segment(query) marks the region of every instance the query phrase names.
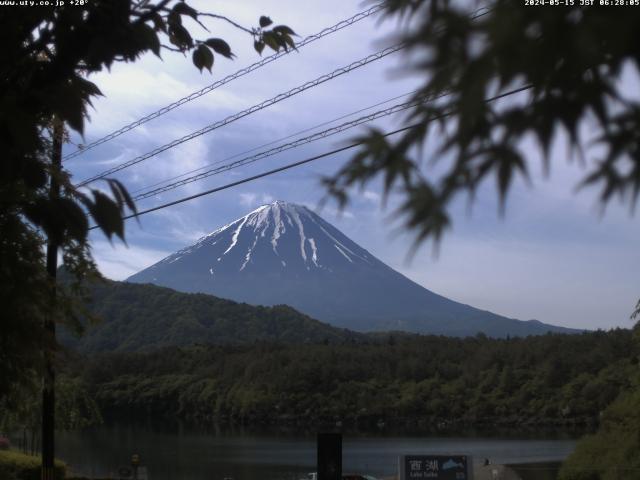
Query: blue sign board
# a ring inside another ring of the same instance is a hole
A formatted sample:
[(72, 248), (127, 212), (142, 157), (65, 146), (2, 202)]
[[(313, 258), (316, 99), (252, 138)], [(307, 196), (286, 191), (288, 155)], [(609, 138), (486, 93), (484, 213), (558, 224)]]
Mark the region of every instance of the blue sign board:
[(472, 460), (470, 456), (456, 454), (454, 455), (405, 455), (400, 457), (400, 480), (472, 480)]

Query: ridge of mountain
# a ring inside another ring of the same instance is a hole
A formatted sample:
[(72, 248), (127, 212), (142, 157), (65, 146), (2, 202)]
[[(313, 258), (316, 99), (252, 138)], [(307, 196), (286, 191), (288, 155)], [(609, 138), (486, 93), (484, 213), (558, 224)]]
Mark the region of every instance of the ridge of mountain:
[(360, 331), (380, 331), (397, 330), (417, 333), (467, 336), (482, 332), (492, 337), (521, 336), (551, 332), (577, 333), (577, 330), (545, 324), (536, 320), (522, 321), (505, 317), (448, 299), (417, 284), (385, 264), (305, 206), (279, 201), (262, 206), (201, 238), (196, 243), (169, 256), (129, 278), (128, 282), (156, 284), (184, 292), (198, 292), (256, 305), (288, 305), (312, 317), (335, 326)]
[(99, 323), (89, 326), (81, 337), (76, 337), (63, 328), (58, 335), (62, 344), (77, 351), (88, 353), (111, 351), (141, 351), (171, 346), (187, 346), (195, 344), (247, 344), (263, 342), (292, 344), (297, 343), (341, 343), (359, 341), (365, 337), (361, 334), (323, 324), (285, 305), (266, 307), (243, 304), (205, 294), (184, 293), (162, 287), (104, 280), (88, 285), (89, 297), (85, 307), (99, 319)]

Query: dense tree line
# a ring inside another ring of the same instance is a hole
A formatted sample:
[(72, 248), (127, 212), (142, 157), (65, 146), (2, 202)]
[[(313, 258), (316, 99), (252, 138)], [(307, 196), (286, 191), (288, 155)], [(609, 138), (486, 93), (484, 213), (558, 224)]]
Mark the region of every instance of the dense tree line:
[[(31, 380), (33, 384), (21, 392), (21, 401), (13, 403), (2, 401), (0, 405), (0, 432), (12, 434), (15, 446), (25, 453), (33, 455), (40, 451), (42, 420), (42, 398), (38, 391), (41, 380), (34, 374)], [(75, 430), (103, 423), (99, 408), (90, 393), (88, 386), (84, 384), (80, 378), (62, 377), (57, 381), (55, 419), (57, 430)]]
[(195, 343), (210, 344), (229, 344), (252, 343), (256, 341), (294, 343), (344, 342), (364, 338), (360, 334), (328, 325), (313, 319), (285, 305), (271, 307), (253, 306), (202, 294), (189, 294), (149, 284), (135, 284), (103, 280), (89, 283), (86, 310), (93, 320), (87, 320), (84, 334), (79, 337), (70, 334), (68, 330), (61, 335), (62, 343), (71, 348), (85, 352), (118, 351), (130, 351), (171, 346), (187, 346)]
[[(559, 476), (559, 480), (635, 480), (640, 477), (640, 402), (640, 370), (637, 366), (630, 371), (630, 386), (621, 392), (619, 396), (602, 412), (598, 431), (581, 439), (574, 453), (564, 462)], [(637, 345), (640, 345), (640, 324), (636, 324), (633, 334)]]
[(640, 434), (640, 383), (636, 377), (634, 388), (624, 392), (603, 412), (600, 429), (595, 434), (584, 437), (578, 444), (575, 452), (564, 462), (560, 476), (560, 480), (634, 480), (640, 477)]
[(526, 423), (570, 424), (595, 422), (600, 414), (630, 383), (638, 362), (638, 349), (628, 329), (572, 335), (552, 334), (528, 338), (491, 339), (481, 334), (463, 339), (446, 337), (397, 335), (377, 336), (357, 343), (293, 345), (258, 343), (252, 345), (169, 347), (144, 353), (106, 353), (68, 362), (65, 374), (81, 380), (88, 388), (105, 415), (112, 418), (131, 414), (205, 421), (228, 421), (252, 423), (291, 423), (408, 421), (438, 424), (450, 422), (519, 424)]

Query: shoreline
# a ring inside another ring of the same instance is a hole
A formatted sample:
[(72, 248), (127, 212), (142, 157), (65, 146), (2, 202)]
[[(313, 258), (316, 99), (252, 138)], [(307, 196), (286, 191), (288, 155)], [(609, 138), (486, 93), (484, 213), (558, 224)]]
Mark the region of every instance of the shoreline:
[(115, 414), (111, 412), (105, 412), (103, 425), (156, 425), (206, 429), (212, 428), (245, 429), (257, 431), (307, 431), (312, 430), (344, 432), (393, 432), (398, 431), (420, 433), (481, 432), (487, 433), (492, 431), (505, 432), (574, 432), (578, 437), (596, 431), (599, 423), (597, 418), (583, 417), (560, 419), (555, 418), (493, 417), (458, 419), (425, 416), (401, 417), (378, 415), (366, 417), (310, 417), (291, 415), (272, 416), (268, 418), (250, 417), (209, 416), (204, 418), (198, 417), (174, 417), (160, 416), (150, 413), (132, 416)]
[(531, 462), (512, 464), (507, 464), (506, 466), (513, 470), (522, 480), (555, 480), (560, 469), (563, 463), (562, 461), (542, 461), (540, 462)]
[[(555, 480), (562, 465), (562, 461), (543, 461), (539, 462), (533, 462), (506, 464), (498, 464), (480, 465), (474, 464), (473, 469), (474, 480), (492, 480), (495, 478), (502, 480)], [(75, 475), (71, 472), (72, 476), (66, 477), (66, 480), (117, 480), (116, 478), (106, 477), (88, 477), (80, 475)], [(398, 474), (390, 476), (376, 477), (380, 480), (399, 480)]]

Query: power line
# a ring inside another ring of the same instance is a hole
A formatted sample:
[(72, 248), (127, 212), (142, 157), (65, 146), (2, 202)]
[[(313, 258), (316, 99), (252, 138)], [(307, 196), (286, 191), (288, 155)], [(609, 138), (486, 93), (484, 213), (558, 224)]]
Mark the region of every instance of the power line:
[[(417, 93), (417, 89), (388, 99), (333, 119), (280, 138), (238, 153), (232, 155), (223, 159), (183, 173), (137, 189), (131, 192), (133, 194), (147, 190), (181, 178), (200, 171), (208, 169), (213, 165), (222, 163), (241, 156), (269, 146), (296, 136), (316, 129), (354, 115), (406, 96)], [(470, 18), (474, 20), (485, 15), (492, 10), (485, 8), (479, 8)], [(141, 195), (134, 199), (143, 198)]]
[[(269, 99), (190, 134), (175, 140), (151, 151), (85, 180), (75, 186), (76, 188), (84, 186), (93, 181), (100, 179), (148, 159), (178, 145), (242, 118), (321, 84), (403, 49), (407, 45), (400, 43), (384, 49), (315, 79)], [(492, 11), (483, 7), (479, 9), (470, 16), (471, 21), (481, 17)]]
[(321, 123), (294, 133), (235, 154), (220, 160), (186, 172), (140, 188), (132, 191), (131, 194), (136, 194), (147, 191), (151, 189), (177, 180), (192, 174), (206, 170), (210, 170), (212, 166), (217, 165), (270, 146), (297, 136), (317, 129), (371, 109), (401, 98), (417, 93), (417, 89), (385, 100), (358, 110), (345, 114), (331, 120), (327, 121)]
[(409, 103), (395, 105), (391, 107), (337, 126), (297, 140), (256, 154), (228, 164), (213, 168), (198, 174), (143, 193), (133, 198), (137, 201), (153, 196), (230, 170), (234, 168), (240, 167), (283, 152), (339, 133), (362, 124), (409, 108), (416, 105), (416, 102), (407, 102)]
[[(196, 99), (232, 81), (260, 68), (290, 53), (292, 49), (277, 52), (236, 72), (170, 104), (115, 131), (88, 144), (68, 154), (64, 158), (65, 161), (79, 156), (94, 148), (119, 136), (147, 122), (159, 117), (180, 106)], [(383, 4), (380, 3), (347, 19), (343, 20), (332, 26), (326, 28), (315, 34), (309, 36), (296, 44), (296, 50), (299, 50), (305, 46), (313, 42), (350, 26), (376, 13), (383, 9)]]
[(80, 188), (93, 181), (100, 179), (153, 157), (169, 149), (210, 132), (249, 115), (324, 83), (403, 49), (405, 45), (401, 43), (386, 48), (343, 67), (337, 69), (292, 89), (232, 115), (185, 136), (174, 140), (147, 153), (123, 163), (85, 180), (75, 186)]
[[(361, 142), (357, 142), (307, 159), (290, 164), (256, 175), (212, 189), (177, 200), (144, 210), (135, 214), (129, 215), (122, 218), (126, 220), (143, 215), (188, 201), (227, 189), (261, 178), (305, 164), (323, 158), (351, 149), (362, 144)], [(97, 225), (89, 229), (91, 230), (97, 228)], [(403, 130), (399, 130), (391, 133), (398, 133)]]
[(158, 188), (147, 191), (134, 197), (133, 200), (137, 201), (142, 200), (221, 173), (243, 166), (254, 163), (262, 159), (326, 138), (375, 120), (381, 118), (412, 108), (428, 101), (436, 100), (431, 98), (415, 99), (386, 108), (330, 128), (296, 140), (255, 154), (227, 164), (212, 168), (193, 176), (181, 179)]
[[(274, 169), (231, 183), (176, 200), (129, 215), (123, 217), (123, 220), (134, 218), (198, 198), (231, 188), (290, 169), (327, 157), (343, 152), (364, 144), (364, 141), (359, 141), (315, 156)], [(485, 100), (486, 103), (492, 102), (530, 89), (534, 86), (532, 85), (528, 85), (500, 94)], [(383, 134), (384, 137), (388, 137), (422, 125), (422, 123), (417, 123)], [(447, 112), (440, 115), (429, 118), (425, 123), (430, 123), (434, 121), (449, 116), (455, 112)], [(98, 228), (98, 226), (89, 227), (89, 231)]]

